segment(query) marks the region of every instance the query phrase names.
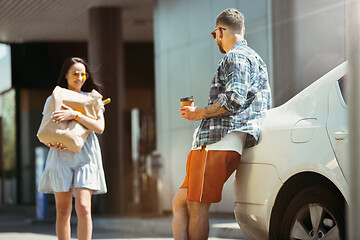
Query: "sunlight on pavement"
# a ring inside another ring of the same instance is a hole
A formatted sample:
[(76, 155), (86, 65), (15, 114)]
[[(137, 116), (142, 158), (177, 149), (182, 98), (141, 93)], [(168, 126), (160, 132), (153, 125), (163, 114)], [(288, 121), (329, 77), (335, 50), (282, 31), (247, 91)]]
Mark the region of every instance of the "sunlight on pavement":
[[(18, 239), (25, 240), (57, 240), (56, 236), (52, 235), (41, 234), (31, 233), (0, 233), (0, 240), (20, 240)], [(135, 239), (142, 240), (170, 240), (174, 238), (166, 238), (168, 237), (160, 238), (162, 237), (156, 238), (148, 238), (142, 237), (136, 238), (127, 236), (125, 237), (118, 236), (120, 237), (118, 238), (111, 237), (107, 238), (100, 238), (96, 236), (92, 238), (95, 240), (137, 240)], [(225, 239), (223, 238), (217, 238), (211, 237), (208, 239), (212, 240), (216, 240)], [(78, 238), (71, 238), (71, 240), (75, 240)], [(227, 239), (225, 240), (233, 240), (231, 239), (225, 238)]]

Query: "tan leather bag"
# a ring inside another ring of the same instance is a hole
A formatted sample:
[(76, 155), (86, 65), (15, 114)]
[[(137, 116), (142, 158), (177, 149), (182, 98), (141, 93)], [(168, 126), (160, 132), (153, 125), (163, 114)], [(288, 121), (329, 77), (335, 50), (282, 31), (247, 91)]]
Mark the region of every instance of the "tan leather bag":
[(81, 94), (74, 91), (57, 86), (53, 91), (52, 95), (46, 108), (37, 135), (39, 140), (46, 145), (48, 144), (55, 145), (60, 142), (66, 149), (76, 153), (79, 153), (85, 142), (89, 133), (89, 130), (75, 120), (65, 121), (58, 123), (54, 122), (51, 117), (53, 112), (61, 109), (62, 103), (77, 111), (81, 112), (82, 114), (92, 118), (97, 119), (100, 110), (102, 106), (101, 103), (102, 95), (95, 90), (94, 90), (88, 95)]

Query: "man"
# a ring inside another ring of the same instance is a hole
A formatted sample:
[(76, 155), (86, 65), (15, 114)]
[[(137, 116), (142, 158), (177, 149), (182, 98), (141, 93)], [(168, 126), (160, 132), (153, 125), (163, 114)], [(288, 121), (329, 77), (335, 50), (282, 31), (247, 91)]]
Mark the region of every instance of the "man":
[(191, 121), (203, 120), (194, 134), (194, 139), (192, 149), (188, 157), (186, 168), (187, 175), (184, 182), (173, 199), (173, 212), (174, 216), (172, 226), (174, 239), (207, 239), (209, 232), (209, 212), (210, 204), (220, 202), (223, 185), (230, 176), (238, 167), (243, 148), (255, 145), (258, 141), (260, 133), (260, 125), (266, 111), (270, 106), (270, 90), (266, 65), (258, 54), (248, 46), (244, 37), (245, 31), (243, 14), (235, 9), (227, 9), (220, 13), (216, 20), (216, 29), (211, 33), (217, 44), (221, 53), (225, 53), (224, 57), (220, 62), (212, 81), (208, 106), (203, 108), (188, 106), (180, 107), (181, 118)]

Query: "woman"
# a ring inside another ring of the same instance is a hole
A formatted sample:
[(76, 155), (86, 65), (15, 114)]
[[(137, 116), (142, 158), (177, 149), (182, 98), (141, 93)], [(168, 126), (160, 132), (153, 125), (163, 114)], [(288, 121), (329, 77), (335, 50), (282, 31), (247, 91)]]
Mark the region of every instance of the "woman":
[[(103, 113), (104, 107), (99, 111), (97, 120), (90, 118), (76, 111), (65, 105), (63, 105), (61, 110), (54, 112), (52, 116), (54, 122), (71, 121), (77, 121), (91, 131), (80, 153), (76, 153), (68, 151), (59, 143), (56, 145), (47, 144), (50, 148), (47, 158), (46, 166), (39, 185), (39, 191), (45, 193), (54, 193), (56, 206), (56, 231), (58, 239), (63, 240), (70, 240), (71, 233), (70, 228), (70, 220), (72, 209), (72, 196), (75, 195), (75, 208), (78, 219), (78, 226), (77, 231), (79, 240), (90, 240), (92, 236), (91, 197), (92, 194), (102, 194), (107, 192), (99, 143), (95, 133), (102, 134), (105, 127), (105, 123)], [(82, 94), (88, 94), (93, 89), (99, 90), (99, 85), (95, 83), (92, 77), (87, 64), (83, 59), (73, 57), (66, 59), (62, 67), (61, 73), (57, 85)], [(44, 112), (49, 101), (50, 97), (46, 101), (44, 108)]]

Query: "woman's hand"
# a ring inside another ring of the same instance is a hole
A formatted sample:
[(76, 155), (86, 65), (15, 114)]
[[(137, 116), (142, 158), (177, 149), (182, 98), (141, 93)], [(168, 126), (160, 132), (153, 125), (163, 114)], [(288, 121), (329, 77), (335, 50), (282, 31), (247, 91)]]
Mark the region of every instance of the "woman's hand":
[(57, 123), (59, 123), (63, 121), (66, 121), (75, 119), (77, 115), (77, 112), (73, 110), (73, 109), (69, 107), (64, 104), (63, 104), (61, 109), (57, 111), (53, 112), (52, 117), (53, 121)]
[(57, 142), (57, 144), (55, 145), (47, 144), (48, 148), (49, 147), (63, 151), (67, 150), (66, 147), (63, 147), (63, 144)]
[[(86, 128), (91, 131), (93, 131), (99, 134), (102, 134), (105, 128), (105, 124), (104, 119), (102, 109), (96, 119), (91, 118), (84, 115), (79, 119), (76, 121), (81, 124)], [(52, 117), (53, 121), (57, 123), (59, 123), (63, 121), (74, 120), (77, 116), (78, 112), (67, 106), (63, 104), (61, 109), (57, 111), (53, 112)]]

